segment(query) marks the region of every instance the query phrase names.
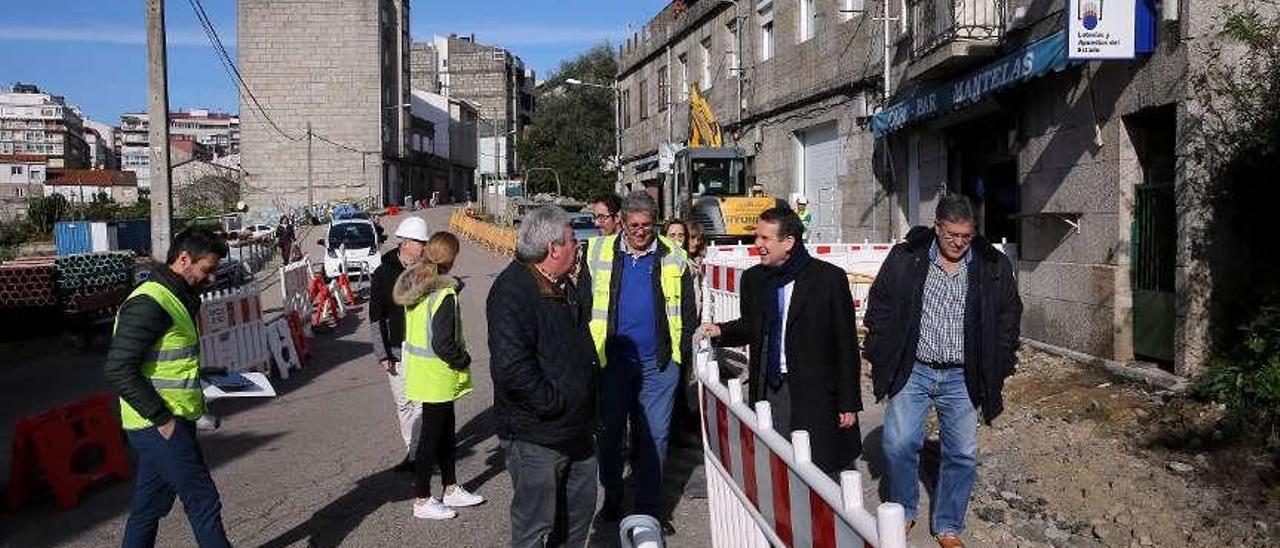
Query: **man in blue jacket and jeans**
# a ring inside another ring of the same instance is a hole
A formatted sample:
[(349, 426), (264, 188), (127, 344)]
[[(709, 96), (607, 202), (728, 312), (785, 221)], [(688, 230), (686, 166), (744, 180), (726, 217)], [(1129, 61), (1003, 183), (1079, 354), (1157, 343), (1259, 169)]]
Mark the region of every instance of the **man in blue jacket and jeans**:
[(946, 194), (938, 202), (934, 229), (920, 226), (910, 230), (905, 242), (895, 246), (881, 268), (870, 291), (868, 309), (864, 322), (869, 331), (865, 353), (872, 366), (874, 394), (879, 401), (888, 398), (883, 436), (888, 501), (902, 504), (909, 524), (914, 524), (919, 502), (918, 469), (926, 416), (930, 408), (936, 408), (940, 424), (941, 462), (930, 527), (941, 548), (960, 548), (967, 506), (977, 474), (977, 430), (980, 411), (988, 425), (1003, 411), (1002, 386), (1015, 367), (1022, 307), (1010, 260), (976, 232), (973, 209), (966, 197)]
[[(638, 431), (635, 464), (635, 512), (663, 519), (661, 494), (671, 418), (682, 367), (691, 361), (690, 338), (697, 325), (693, 281), (688, 259), (679, 245), (657, 235), (655, 226), (658, 216), (656, 203), (644, 192), (633, 192), (622, 201), (620, 234), (590, 239), (580, 270), (580, 288), (591, 312), (590, 332), (603, 373), (599, 442), (600, 480), (606, 491), (602, 519), (615, 522), (622, 514), (623, 471), (622, 444), (628, 421)], [(663, 522), (664, 534), (674, 533), (669, 521)]]

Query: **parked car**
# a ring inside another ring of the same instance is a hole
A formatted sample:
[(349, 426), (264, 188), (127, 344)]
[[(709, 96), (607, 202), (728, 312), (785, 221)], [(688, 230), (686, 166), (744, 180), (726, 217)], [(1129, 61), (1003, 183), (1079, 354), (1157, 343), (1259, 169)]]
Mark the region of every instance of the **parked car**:
[(275, 234), (275, 227), (267, 224), (254, 224), (246, 227), (246, 229), (249, 232), (251, 239), (258, 240), (267, 240), (273, 238)]
[(380, 246), (383, 240), (372, 221), (360, 219), (334, 221), (329, 225), (326, 237), (316, 243), (325, 247), (324, 272), (326, 280), (338, 277), (345, 261), (347, 276), (358, 276), (366, 272), (370, 273), (379, 266), (381, 261)]
[(576, 213), (571, 214), (571, 228), (573, 229), (576, 239), (580, 242), (585, 242), (586, 239), (600, 235), (600, 229), (595, 225), (593, 214), (588, 212)]
[(214, 291), (235, 288), (243, 285), (252, 278), (245, 264), (238, 260), (233, 258), (224, 258), (219, 261), (217, 269), (214, 274), (213, 282), (203, 289), (206, 291)]

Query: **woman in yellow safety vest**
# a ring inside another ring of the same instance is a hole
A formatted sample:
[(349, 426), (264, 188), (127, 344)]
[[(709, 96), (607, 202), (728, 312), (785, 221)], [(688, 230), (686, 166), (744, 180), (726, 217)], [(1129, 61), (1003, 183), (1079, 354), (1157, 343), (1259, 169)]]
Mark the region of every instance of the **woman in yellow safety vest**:
[[(402, 273), (396, 281), (393, 296), (396, 303), (406, 308), (405, 337), (402, 350), (406, 400), (422, 402), (421, 428), (416, 455), (416, 498), (413, 508), (413, 516), (424, 519), (449, 519), (457, 516), (454, 508), (473, 506), (483, 503), (484, 498), (468, 492), (456, 482), (455, 400), (473, 392), (469, 368), (471, 360), (464, 340), (460, 304), (458, 300), (459, 282), (447, 274), (452, 269), (460, 248), (458, 238), (447, 232), (437, 232), (428, 240), (423, 261)], [(434, 466), (440, 467), (443, 496), (439, 499), (431, 496), (430, 479)]]

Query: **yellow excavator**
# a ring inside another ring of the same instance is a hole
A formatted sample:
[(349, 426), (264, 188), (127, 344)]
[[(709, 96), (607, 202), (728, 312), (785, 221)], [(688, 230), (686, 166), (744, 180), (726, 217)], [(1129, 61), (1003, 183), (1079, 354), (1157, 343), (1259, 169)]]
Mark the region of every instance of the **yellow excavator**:
[(753, 240), (756, 220), (761, 212), (772, 207), (787, 205), (784, 201), (765, 196), (754, 196), (747, 184), (745, 171), (746, 153), (741, 148), (724, 146), (721, 129), (705, 97), (694, 83), (690, 95), (690, 137), (688, 146), (674, 154), (673, 183), (668, 195), (669, 207), (663, 207), (669, 217), (693, 220), (702, 225), (708, 241), (715, 244), (748, 243)]

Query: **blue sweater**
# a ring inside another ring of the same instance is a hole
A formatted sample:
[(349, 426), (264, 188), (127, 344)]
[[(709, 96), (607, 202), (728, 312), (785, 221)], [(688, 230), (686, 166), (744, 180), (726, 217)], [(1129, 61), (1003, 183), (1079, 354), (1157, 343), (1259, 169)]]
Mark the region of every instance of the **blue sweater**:
[(655, 306), (653, 271), (657, 253), (649, 253), (638, 259), (620, 250), (623, 254), (619, 288), (616, 331), (607, 351), (609, 362), (622, 361), (633, 363), (651, 363), (656, 359), (657, 345), (657, 320)]

